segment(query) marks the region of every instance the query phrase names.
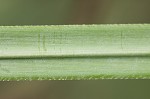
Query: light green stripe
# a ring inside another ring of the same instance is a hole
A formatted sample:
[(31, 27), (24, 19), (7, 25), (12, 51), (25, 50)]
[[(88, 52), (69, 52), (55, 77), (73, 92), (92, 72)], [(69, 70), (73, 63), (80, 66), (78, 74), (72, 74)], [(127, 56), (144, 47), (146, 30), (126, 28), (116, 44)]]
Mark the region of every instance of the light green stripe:
[(0, 80), (25, 80), (56, 79), (60, 80), (71, 79), (76, 79), (74, 80), (83, 79), (122, 79), (136, 79), (150, 79), (150, 24), (132, 24), (120, 25), (114, 24), (116, 25), (64, 25), (42, 26), (0, 26)]

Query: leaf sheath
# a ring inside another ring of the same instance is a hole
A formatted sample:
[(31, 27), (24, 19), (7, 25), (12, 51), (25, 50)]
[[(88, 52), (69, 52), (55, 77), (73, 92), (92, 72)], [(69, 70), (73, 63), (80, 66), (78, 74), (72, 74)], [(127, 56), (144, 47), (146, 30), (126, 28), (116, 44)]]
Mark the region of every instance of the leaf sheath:
[(1, 26), (0, 29), (0, 80), (74, 80), (103, 79), (150, 79), (150, 24), (122, 24), (118, 25), (114, 24), (115, 25), (63, 25), (41, 26)]

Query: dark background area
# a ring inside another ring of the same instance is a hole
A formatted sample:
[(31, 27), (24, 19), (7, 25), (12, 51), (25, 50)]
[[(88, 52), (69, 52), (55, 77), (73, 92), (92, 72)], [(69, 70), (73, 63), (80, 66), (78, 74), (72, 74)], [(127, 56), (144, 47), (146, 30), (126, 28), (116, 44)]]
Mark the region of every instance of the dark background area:
[[(123, 24), (130, 23), (128, 24), (150, 23), (150, 0), (0, 0), (0, 25), (41, 25), (56, 25), (79, 24)], [(150, 80), (95, 80), (91, 81), (17, 81), (6, 82), (2, 81), (0, 83), (0, 99), (59, 99), (101, 99), (99, 98), (106, 99), (150, 99)]]
[(150, 21), (150, 0), (12, 0), (0, 0), (0, 25), (41, 25), (70, 24), (110, 24), (129, 23), (149, 23)]
[(150, 80), (98, 80), (94, 81), (89, 80), (91, 81), (18, 81), (4, 82), (0, 82), (0, 99), (150, 99)]

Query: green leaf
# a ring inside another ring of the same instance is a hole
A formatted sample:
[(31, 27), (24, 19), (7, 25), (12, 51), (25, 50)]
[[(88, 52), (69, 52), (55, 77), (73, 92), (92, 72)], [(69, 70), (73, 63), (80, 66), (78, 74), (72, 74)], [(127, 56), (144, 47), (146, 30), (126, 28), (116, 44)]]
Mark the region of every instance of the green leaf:
[(150, 79), (150, 24), (121, 24), (119, 25), (115, 24), (113, 25), (63, 25), (41, 26), (1, 26), (0, 29), (0, 80), (78, 80), (101, 79)]

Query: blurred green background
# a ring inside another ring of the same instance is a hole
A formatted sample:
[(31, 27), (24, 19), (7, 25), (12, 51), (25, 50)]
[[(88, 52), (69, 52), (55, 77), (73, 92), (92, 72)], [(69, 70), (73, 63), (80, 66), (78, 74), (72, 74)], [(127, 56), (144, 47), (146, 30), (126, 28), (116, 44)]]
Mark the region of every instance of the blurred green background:
[(0, 25), (45, 25), (66, 24), (105, 24), (130, 23), (149, 23), (150, 21), (150, 0), (12, 0), (0, 0)]
[[(150, 0), (0, 0), (0, 25), (53, 25), (76, 24), (104, 24), (137, 23), (150, 23)], [(106, 99), (150, 99), (150, 80), (97, 80), (95, 81), (19, 81), (21, 82), (14, 81), (10, 82), (6, 82), (0, 81), (0, 99), (59, 99), (101, 99), (99, 98)]]

